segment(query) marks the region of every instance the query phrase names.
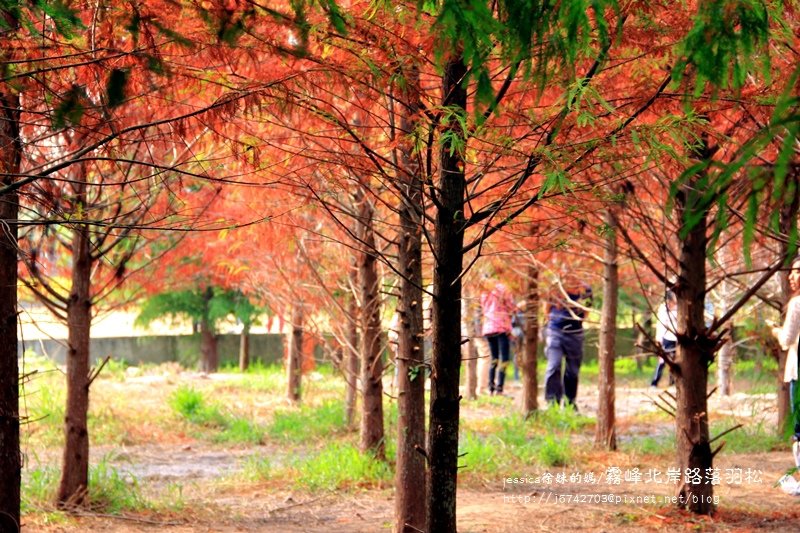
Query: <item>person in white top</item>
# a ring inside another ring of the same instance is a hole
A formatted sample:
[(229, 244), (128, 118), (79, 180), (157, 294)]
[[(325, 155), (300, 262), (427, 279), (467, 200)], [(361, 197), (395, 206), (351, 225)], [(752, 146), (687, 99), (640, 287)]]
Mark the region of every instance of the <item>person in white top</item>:
[(772, 333), (777, 338), (783, 349), (788, 351), (784, 375), (784, 381), (789, 383), (791, 412), (794, 425), (792, 439), (796, 465), (800, 468), (800, 402), (798, 386), (798, 339), (800, 335), (800, 256), (792, 262), (788, 278), (791, 294), (787, 307), (784, 323), (781, 327), (772, 327)]
[[(657, 311), (656, 336), (656, 341), (660, 343), (665, 354), (669, 357), (674, 357), (677, 344), (677, 339), (675, 332), (677, 321), (677, 303), (675, 293), (668, 289), (665, 294), (665, 300), (659, 307)], [(665, 365), (664, 357), (659, 357), (658, 363), (651, 384), (652, 387), (657, 387), (662, 376)]]

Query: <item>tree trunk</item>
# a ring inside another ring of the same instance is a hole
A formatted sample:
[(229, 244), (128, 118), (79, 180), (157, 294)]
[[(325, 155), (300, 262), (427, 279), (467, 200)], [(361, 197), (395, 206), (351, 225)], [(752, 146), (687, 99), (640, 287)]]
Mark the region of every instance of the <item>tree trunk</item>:
[[(638, 350), (641, 350), (641, 355), (636, 360), (637, 366), (637, 370), (641, 373), (643, 370), (644, 363), (649, 360), (654, 348), (650, 339), (641, 331), (638, 332), (635, 344)], [(652, 332), (652, 310), (647, 306), (643, 311), (641, 325), (643, 330), (647, 332)]]
[(301, 388), (302, 360), (303, 356), (302, 352), (304, 329), (304, 311), (302, 302), (296, 302), (292, 310), (291, 325), (291, 331), (288, 344), (287, 367), (287, 397), (291, 402), (296, 403), (300, 401), (301, 397)]
[(201, 348), (201, 358), (200, 371), (208, 373), (213, 373), (217, 371), (219, 362), (218, 353), (218, 340), (213, 326), (207, 318), (203, 318), (200, 322)]
[[(89, 399), (91, 304), (90, 283), (92, 264), (90, 244), (89, 226), (78, 223), (72, 229), (72, 284), (67, 305), (68, 351), (66, 360), (67, 390), (65, 421), (65, 442), (62, 473), (57, 498), (58, 506), (70, 508), (88, 504), (89, 438), (87, 421), (88, 417)], [(74, 187), (76, 205), (86, 207), (86, 175), (84, 167), (80, 165)]]
[[(355, 419), (358, 387), (359, 365), (359, 333), (358, 328), (359, 316), (359, 306), (355, 294), (351, 294), (348, 305), (349, 323), (348, 346), (345, 347), (344, 362), (344, 371), (346, 383), (346, 395), (345, 399), (346, 423), (348, 427), (352, 427)], [(353, 292), (357, 286), (358, 278), (358, 272), (357, 268), (353, 268), (350, 273), (350, 279)]]
[(396, 359), (398, 395), (398, 432), (395, 485), (395, 533), (411, 533), (423, 530), (425, 523), (425, 464), (422, 452), (425, 447), (425, 408), (424, 397), (426, 373), (423, 342), (422, 239), (423, 181), (413, 154), (414, 145), (409, 141), (414, 128), (413, 118), (421, 106), (417, 89), (419, 81), (417, 68), (412, 67), (407, 74), (406, 109), (402, 116), (400, 127), (404, 140), (401, 146), (403, 171), (401, 177), (404, 193), (400, 210), (400, 236), (398, 242), (398, 266), (403, 275), (400, 287), (398, 346)]
[[(679, 261), (679, 278), (675, 286), (677, 301), (677, 344), (675, 381), (676, 385), (676, 432), (678, 466), (685, 476), (679, 490), (679, 506), (697, 514), (709, 515), (713, 512), (713, 485), (705, 472), (712, 468), (713, 458), (709, 440), (709, 429), (707, 396), (708, 368), (713, 360), (713, 343), (709, 340), (704, 322), (704, 301), (705, 297), (707, 236), (706, 231), (708, 211), (698, 204), (698, 195), (703, 194), (695, 178), (687, 181), (676, 194), (677, 218), (681, 221)], [(700, 473), (699, 479), (687, 476), (687, 472)], [(692, 228), (685, 228), (686, 220), (694, 220)]]
[[(732, 375), (731, 371), (733, 362), (734, 352), (733, 346), (734, 340), (733, 332), (734, 330), (734, 323), (731, 319), (729, 328), (729, 332), (725, 334), (725, 342), (721, 347), (717, 359), (717, 390), (723, 396), (730, 396), (733, 391)], [(719, 314), (724, 315), (731, 308), (734, 303), (734, 287), (730, 280), (726, 278), (721, 282), (720, 289), (721, 297)], [(727, 248), (723, 248), (722, 253), (723, 262), (728, 265), (731, 261), (731, 253)]]
[(617, 221), (615, 216), (608, 208), (605, 213), (605, 223), (606, 227), (604, 260), (603, 301), (601, 320), (598, 358), (599, 372), (599, 393), (595, 440), (595, 446), (610, 450), (616, 450), (615, 415), (615, 378), (614, 369), (618, 294), (617, 237)]
[[(432, 307), (433, 345), (430, 403), (430, 422), (428, 451), (429, 473), (427, 480), (427, 533), (451, 533), (456, 531), (456, 504), (458, 457), (460, 350), (461, 277), (464, 236), (465, 168), (464, 151), (466, 144), (463, 131), (452, 116), (447, 123), (443, 124), (438, 202), (435, 218), (434, 255), (437, 259), (434, 270), (434, 298)], [(467, 95), (462, 83), (467, 73), (463, 58), (458, 54), (448, 60), (443, 73), (443, 106), (465, 116), (467, 111)]]
[(462, 328), (468, 337), (467, 342), (462, 345), (462, 359), (466, 357), (466, 396), (468, 400), (473, 400), (477, 399), (478, 382), (478, 362), (479, 356), (476, 333), (470, 324), (471, 318), (469, 311), (467, 311), (466, 316), (462, 316)]
[(250, 331), (250, 324), (244, 324), (240, 337), (239, 356), (239, 367), (241, 372), (245, 372), (249, 368), (250, 362), (250, 339), (249, 335)]
[(380, 298), (373, 222), (374, 210), (368, 199), (362, 196), (359, 211), (359, 235), (365, 249), (360, 254), (359, 271), (362, 311), (361, 365), (362, 399), (362, 413), (360, 430), (360, 447), (362, 451), (371, 451), (377, 458), (385, 459), (385, 450), (382, 400), (383, 396), (382, 377), (383, 371), (381, 341), (382, 326), (380, 316)]
[(470, 360), (467, 366), (467, 394), (469, 399), (475, 399), (480, 393), (488, 388), (488, 366), (486, 362), (490, 357), (488, 345), (482, 337), (480, 329), (481, 313), (480, 306), (472, 294), (464, 296), (463, 301), (468, 303), (462, 307), (462, 313), (466, 313), (464, 319), (469, 340), (468, 344)]
[(528, 269), (528, 283), (526, 300), (524, 330), (525, 342), (525, 355), (522, 363), (523, 385), (523, 395), (522, 410), (524, 415), (528, 416), (538, 409), (538, 387), (537, 364), (539, 328), (539, 309), (540, 305), (539, 286), (539, 269), (534, 265), (530, 265)]
[[(0, 530), (12, 532), (19, 529), (20, 513), (21, 456), (20, 451), (18, 339), (17, 334), (17, 252), (18, 228), (17, 224), (19, 207), (17, 192), (11, 192), (0, 197), (0, 286)], [(13, 93), (9, 83), (0, 85), (0, 174), (0, 182), (3, 186), (12, 185), (20, 172), (21, 148), (19, 133), (19, 97)], [(0, 14), (15, 29), (17, 23), (8, 11), (2, 10)], [(5, 59), (8, 52), (3, 50), (2, 54)]]
[(730, 396), (733, 392), (732, 372), (731, 371), (733, 363), (733, 339), (728, 332), (725, 342), (719, 350), (718, 361), (718, 365), (717, 384), (720, 395), (725, 396)]

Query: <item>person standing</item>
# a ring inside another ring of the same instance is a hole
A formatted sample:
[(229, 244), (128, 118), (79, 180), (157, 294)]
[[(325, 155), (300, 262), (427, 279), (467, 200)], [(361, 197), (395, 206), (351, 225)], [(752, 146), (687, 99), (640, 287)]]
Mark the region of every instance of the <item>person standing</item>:
[(789, 383), (790, 408), (793, 423), (792, 448), (796, 466), (800, 469), (800, 400), (798, 386), (798, 339), (800, 335), (800, 256), (792, 262), (788, 278), (791, 295), (787, 305), (784, 323), (781, 327), (772, 326), (772, 333), (778, 340), (782, 348), (788, 352), (785, 366), (784, 381)]
[[(665, 298), (657, 310), (656, 340), (661, 346), (664, 353), (659, 355), (658, 363), (651, 381), (651, 386), (657, 388), (666, 365), (664, 357), (674, 358), (676, 352), (677, 340), (675, 329), (677, 322), (677, 300), (673, 291), (667, 290), (665, 294)], [(674, 381), (670, 378), (670, 384)]]
[[(545, 355), (547, 359), (547, 366), (545, 374), (545, 400), (552, 405), (560, 405), (563, 397), (566, 397), (566, 403), (574, 408), (578, 388), (579, 372), (582, 361), (584, 336), (583, 322), (585, 315), (585, 306), (591, 305), (592, 289), (584, 283), (576, 282), (565, 290), (566, 297), (562, 294), (552, 298), (548, 304), (548, 320), (545, 332)], [(565, 365), (562, 375), (562, 360)]]
[(509, 290), (495, 278), (486, 276), (482, 281), (482, 291), (480, 299), (483, 320), (481, 333), (488, 341), (491, 357), (489, 372), (489, 388), (490, 394), (502, 395), (503, 391), (505, 378), (505, 369), (509, 362), (510, 348), (510, 334), (512, 330), (511, 319), (516, 310), (516, 306)]

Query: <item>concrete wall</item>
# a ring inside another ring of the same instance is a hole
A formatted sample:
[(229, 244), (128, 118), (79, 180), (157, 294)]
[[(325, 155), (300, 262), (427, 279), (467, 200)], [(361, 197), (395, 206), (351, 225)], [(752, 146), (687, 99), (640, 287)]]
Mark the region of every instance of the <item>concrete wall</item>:
[[(178, 362), (187, 367), (195, 366), (198, 362), (200, 350), (200, 335), (185, 335), (183, 336), (153, 336), (98, 338), (91, 339), (90, 351), (93, 363), (110, 355), (112, 359), (135, 365), (142, 363), (151, 363)], [(281, 361), (283, 356), (283, 334), (250, 334), (250, 348), (251, 362), (260, 361), (267, 364)], [(66, 358), (66, 340), (46, 340), (20, 342), (19, 355), (28, 350), (63, 364)], [(240, 335), (219, 335), (219, 348), (220, 364), (228, 362), (238, 363)]]
[[(184, 335), (182, 336), (151, 336), (100, 338), (91, 339), (91, 351), (93, 363), (109, 355), (115, 360), (125, 361), (129, 364), (177, 362), (187, 367), (196, 366), (199, 358), (200, 348), (200, 335)], [(250, 334), (251, 362), (260, 361), (266, 364), (282, 361), (284, 336), (279, 334)], [(19, 354), (23, 354), (23, 348), (54, 360), (60, 364), (65, 363), (66, 353), (66, 340), (34, 340), (20, 343)], [(219, 347), (220, 363), (238, 363), (239, 334), (219, 335)], [(617, 353), (624, 356), (635, 352), (634, 341), (636, 332), (628, 327), (617, 330)], [(585, 361), (590, 361), (597, 358), (597, 329), (588, 329), (585, 338)], [(322, 357), (321, 348), (317, 346), (314, 356), (319, 361)], [(543, 352), (544, 342), (539, 344), (540, 356)]]

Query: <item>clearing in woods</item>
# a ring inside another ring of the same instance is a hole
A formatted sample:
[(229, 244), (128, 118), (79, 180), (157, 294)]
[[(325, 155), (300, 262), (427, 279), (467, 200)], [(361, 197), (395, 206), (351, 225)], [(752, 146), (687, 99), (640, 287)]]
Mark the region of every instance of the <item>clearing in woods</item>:
[[(93, 385), (90, 421), (96, 509), (70, 515), (55, 510), (50, 502), (59, 472), (63, 393), (61, 373), (41, 361), (43, 368), (26, 387), (25, 405), (32, 423), (25, 426), (24, 532), (149, 531), (377, 532), (391, 530), (393, 514), (391, 467), (358, 461), (356, 432), (343, 427), (343, 380), (325, 367), (305, 378), (304, 404), (290, 407), (283, 399), (283, 372), (276, 368), (256, 369), (251, 373), (225, 372), (208, 376), (170, 365), (140, 369), (111, 365)], [(649, 368), (621, 378), (616, 400), (620, 451), (599, 451), (592, 446), (596, 394), (590, 367), (579, 392), (579, 414), (557, 410), (545, 411), (525, 422), (516, 412), (520, 388), (514, 382), (507, 397), (462, 401), (462, 466), (459, 479), (459, 532), (582, 531), (791, 531), (800, 527), (800, 497), (786, 495), (774, 484), (793, 464), (786, 440), (775, 437), (775, 395), (764, 391), (775, 381), (770, 372), (738, 385), (742, 391), (728, 398), (711, 396), (712, 433), (717, 434), (738, 423), (744, 426), (725, 436), (726, 447), (716, 458), (719, 510), (713, 517), (694, 517), (664, 502), (675, 495), (672, 420), (653, 404), (654, 392), (646, 387)], [(396, 431), (394, 400), (387, 396), (387, 434)]]

